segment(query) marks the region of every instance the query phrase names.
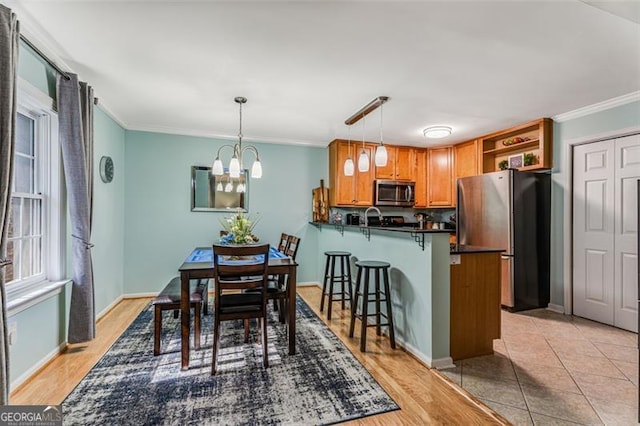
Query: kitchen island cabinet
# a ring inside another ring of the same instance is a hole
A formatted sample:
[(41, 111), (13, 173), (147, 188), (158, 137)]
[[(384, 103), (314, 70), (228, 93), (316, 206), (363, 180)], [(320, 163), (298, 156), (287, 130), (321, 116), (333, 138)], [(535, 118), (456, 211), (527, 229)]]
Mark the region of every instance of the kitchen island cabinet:
[(450, 286), (451, 290), (450, 303), (451, 320), (450, 325), (450, 354), (454, 361), (493, 353), (493, 339), (500, 339), (501, 323), (500, 287), (501, 279), (501, 269), (500, 250), (464, 248), (460, 250), (454, 248), (451, 253), (450, 278)]

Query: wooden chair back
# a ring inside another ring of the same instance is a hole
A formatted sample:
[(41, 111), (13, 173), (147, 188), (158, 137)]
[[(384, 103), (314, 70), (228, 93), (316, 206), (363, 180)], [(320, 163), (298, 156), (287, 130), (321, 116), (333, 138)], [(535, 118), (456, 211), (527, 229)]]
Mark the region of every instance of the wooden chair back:
[[(263, 360), (264, 368), (268, 367), (267, 307), (267, 294), (268, 278), (267, 271), (269, 259), (269, 244), (257, 245), (219, 245), (213, 244), (213, 251), (215, 290), (214, 330), (212, 364), (212, 374), (216, 374), (217, 358), (221, 321), (236, 319), (244, 319), (246, 324), (248, 319), (259, 318), (261, 325)], [(248, 340), (248, 327), (245, 327), (245, 344)], [(253, 292), (242, 292), (246, 289), (260, 289)]]
[(289, 235), (287, 247), (284, 253), (288, 256), (295, 260), (299, 246), (300, 241), (301, 239), (300, 238), (293, 235)]
[[(264, 290), (267, 280), (267, 269), (269, 258), (269, 244), (255, 245), (219, 245), (213, 244), (214, 273), (214, 277), (216, 281), (216, 294), (225, 289), (241, 289), (262, 287)], [(254, 257), (254, 262), (246, 258)]]
[(285, 233), (282, 233), (280, 239), (279, 246), (278, 244), (278, 249), (281, 253), (285, 253), (288, 247), (289, 241), (289, 235)]

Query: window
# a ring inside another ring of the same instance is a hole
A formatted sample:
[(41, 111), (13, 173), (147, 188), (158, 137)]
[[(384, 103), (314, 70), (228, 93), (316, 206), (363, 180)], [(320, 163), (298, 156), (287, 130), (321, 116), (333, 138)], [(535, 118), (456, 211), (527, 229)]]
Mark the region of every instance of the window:
[(13, 264), (5, 268), (5, 276), (9, 310), (18, 309), (18, 305), (24, 305), (48, 294), (62, 286), (64, 275), (64, 227), (65, 213), (63, 200), (60, 149), (58, 142), (58, 132), (57, 115), (52, 107), (52, 100), (23, 81), (19, 81), (18, 102), (18, 113), (16, 117), (16, 139), (11, 196), (11, 212), (8, 231), (7, 253)]
[(8, 231), (8, 241), (7, 245), (8, 257), (14, 261), (7, 269), (5, 278), (9, 286), (15, 282), (43, 279), (43, 235), (42, 231), (43, 213), (43, 168), (41, 155), (42, 151), (42, 138), (37, 138), (38, 119), (18, 112), (16, 120), (16, 142), (13, 173), (13, 181), (11, 197), (11, 213)]

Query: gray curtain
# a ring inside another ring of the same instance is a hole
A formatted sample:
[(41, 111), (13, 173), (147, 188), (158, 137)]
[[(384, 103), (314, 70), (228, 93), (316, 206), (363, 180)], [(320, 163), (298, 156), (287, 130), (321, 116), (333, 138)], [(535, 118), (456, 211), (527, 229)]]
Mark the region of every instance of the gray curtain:
[(94, 288), (91, 252), (91, 216), (93, 192), (93, 93), (91, 88), (84, 83), (79, 84), (77, 75), (69, 73), (69, 80), (59, 75), (57, 88), (58, 102), (59, 138), (62, 149), (64, 169), (68, 196), (68, 204), (71, 221), (72, 241), (72, 278), (73, 282), (69, 320), (68, 343), (77, 343), (89, 341), (95, 337), (95, 311)]
[(19, 25), (15, 15), (7, 8), (0, 3), (0, 300), (0, 364), (0, 404), (5, 405), (9, 404), (9, 354), (7, 324), (7, 304), (3, 268), (11, 262), (6, 257), (8, 228), (11, 191), (11, 184), (15, 143), (15, 121), (17, 109), (16, 96), (16, 82), (18, 55)]

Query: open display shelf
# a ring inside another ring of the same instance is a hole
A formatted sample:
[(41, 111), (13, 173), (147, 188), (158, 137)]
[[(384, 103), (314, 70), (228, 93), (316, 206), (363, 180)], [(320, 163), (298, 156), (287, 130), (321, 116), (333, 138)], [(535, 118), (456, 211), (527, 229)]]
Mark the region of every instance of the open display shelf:
[[(486, 173), (500, 170), (500, 162), (506, 162), (508, 168), (516, 168), (521, 171), (532, 170), (550, 169), (552, 165), (552, 120), (548, 118), (543, 118), (537, 120), (494, 133), (481, 138), (482, 154), (482, 172)], [(529, 162), (525, 161), (527, 154), (533, 157), (533, 161)]]

